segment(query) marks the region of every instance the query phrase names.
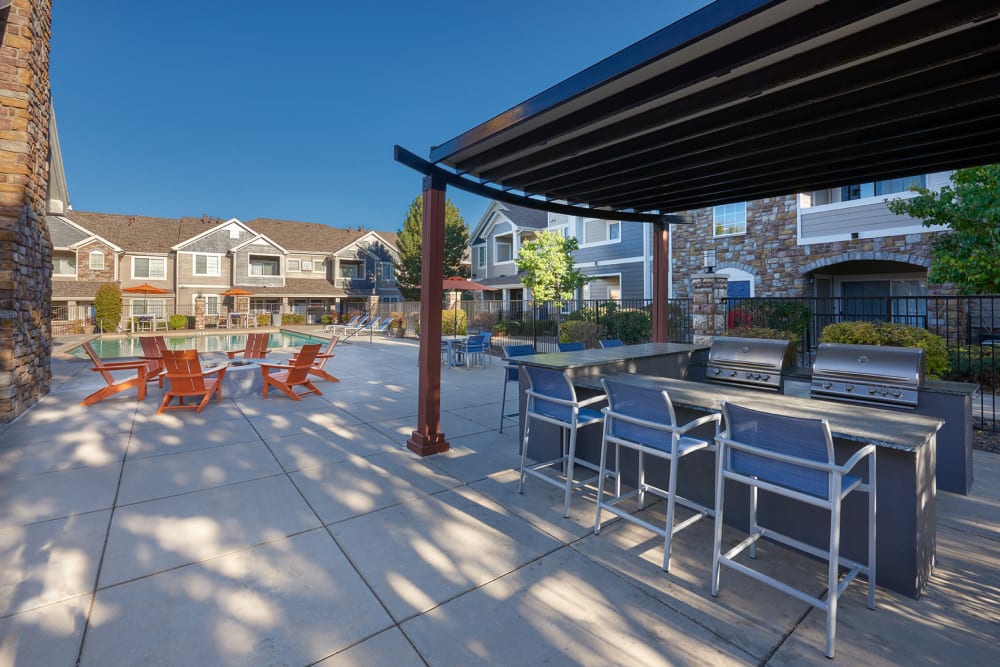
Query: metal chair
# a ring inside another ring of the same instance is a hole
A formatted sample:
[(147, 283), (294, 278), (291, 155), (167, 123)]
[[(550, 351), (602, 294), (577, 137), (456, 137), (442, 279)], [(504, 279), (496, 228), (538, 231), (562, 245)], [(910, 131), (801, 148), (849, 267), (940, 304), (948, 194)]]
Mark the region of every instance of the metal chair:
[(478, 357), (480, 365), (485, 365), (484, 354), (485, 350), (484, 339), (482, 335), (471, 335), (463, 342), (459, 343), (456, 347), (456, 351), (462, 361), (463, 360), (466, 367), (470, 367), (474, 358)]
[[(876, 449), (874, 445), (863, 446), (843, 464), (836, 464), (831, 433), (827, 420), (780, 416), (747, 408), (731, 403), (722, 403), (726, 429), (717, 439), (719, 463), (717, 468), (712, 578), (712, 596), (718, 596), (720, 566), (724, 565), (826, 612), (826, 657), (834, 658), (838, 597), (857, 574), (864, 574), (868, 580), (868, 609), (875, 609), (876, 547)], [(828, 561), (826, 597), (817, 598), (733, 559), (748, 547), (751, 559), (756, 558), (756, 543), (761, 536)], [(829, 548), (821, 549), (759, 525), (757, 514), (758, 489), (827, 510), (830, 514)], [(868, 501), (868, 563), (858, 563), (839, 555), (842, 501), (854, 491), (866, 492)], [(721, 553), (725, 480), (732, 480), (750, 486), (750, 536), (725, 553)], [(867, 458), (867, 481), (851, 472)], [(839, 574), (841, 564), (850, 569), (841, 582)]]
[[(571, 379), (566, 372), (534, 366), (523, 365), (531, 387), (526, 392), (527, 398), (524, 432), (521, 453), (520, 476), (517, 493), (522, 493), (526, 475), (530, 475), (564, 489), (563, 517), (569, 517), (572, 489), (593, 482), (597, 477), (579, 480), (574, 479), (575, 466), (579, 465), (597, 472), (599, 468), (592, 463), (576, 457), (576, 445), (578, 429), (604, 423), (603, 414), (586, 406), (605, 400), (603, 393), (584, 400), (578, 400)], [(561, 429), (560, 456), (528, 465), (527, 460), (531, 428), (533, 421), (539, 421), (557, 426)], [(550, 469), (562, 467), (557, 476), (549, 475)]]
[[(716, 452), (715, 443), (686, 434), (694, 429), (714, 422), (717, 436), (721, 414), (710, 414), (678, 426), (672, 403), (666, 391), (611, 380), (603, 379), (602, 384), (607, 395), (608, 407), (604, 410), (605, 424), (600, 460), (597, 505), (594, 527), (595, 535), (600, 533), (602, 512), (606, 510), (627, 521), (643, 527), (664, 538), (663, 571), (669, 571), (672, 535), (705, 517), (714, 515), (714, 510), (677, 494), (678, 469), (682, 458), (697, 451)], [(646, 492), (666, 500), (666, 518), (664, 527), (658, 527), (617, 506), (632, 498), (638, 498), (638, 510), (644, 509)], [(636, 489), (622, 493), (620, 449), (624, 447), (637, 452), (638, 468)], [(669, 476), (666, 490), (646, 482), (645, 467), (647, 455), (669, 463)], [(608, 474), (607, 463), (609, 444), (614, 446), (615, 473), (615, 490), (611, 499), (605, 499), (604, 488)], [(696, 511), (694, 515), (675, 525), (674, 520), (676, 503)]]
[(574, 341), (570, 342), (561, 342), (557, 343), (558, 349), (560, 352), (575, 351), (580, 351), (585, 349), (584, 344), (580, 341)]
[(617, 338), (611, 339), (603, 339), (599, 340), (600, 347), (603, 349), (607, 348), (624, 346), (624, 342)]
[(489, 359), (489, 363), (492, 364), (492, 359), (493, 357), (491, 343), (492, 332), (482, 332), (481, 334), (483, 338), (484, 353)]
[(519, 364), (509, 361), (513, 358), (519, 356), (532, 355), (536, 353), (534, 345), (527, 344), (523, 345), (502, 346), (504, 358), (506, 362), (504, 370), (504, 381), (501, 408), (499, 432), (503, 432), (504, 419), (509, 418), (518, 417), (520, 412), (506, 413), (506, 398), (507, 384), (511, 382), (519, 383)]

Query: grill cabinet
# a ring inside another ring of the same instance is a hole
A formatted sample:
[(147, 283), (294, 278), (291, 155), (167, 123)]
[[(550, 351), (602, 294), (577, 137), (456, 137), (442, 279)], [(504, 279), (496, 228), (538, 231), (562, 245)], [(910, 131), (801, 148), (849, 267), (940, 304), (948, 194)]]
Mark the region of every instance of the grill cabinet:
[(782, 372), (794, 366), (795, 360), (794, 346), (791, 341), (733, 337), (717, 337), (710, 348), (706, 373), (706, 381), (724, 384), (733, 384), (780, 391), (783, 385)]

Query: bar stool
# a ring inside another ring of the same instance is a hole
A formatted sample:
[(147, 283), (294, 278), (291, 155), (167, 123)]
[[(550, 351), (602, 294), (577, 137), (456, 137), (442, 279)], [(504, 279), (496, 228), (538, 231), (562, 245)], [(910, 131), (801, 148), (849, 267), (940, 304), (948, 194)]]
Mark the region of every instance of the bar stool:
[(502, 346), (505, 363), (504, 371), (504, 381), (501, 408), (499, 432), (502, 433), (505, 419), (519, 416), (519, 412), (506, 413), (506, 398), (507, 384), (511, 382), (519, 383), (519, 364), (509, 361), (514, 357), (519, 356), (532, 355), (536, 353), (534, 345), (527, 344), (523, 345)]
[(583, 342), (579, 341), (564, 342), (557, 343), (558, 350), (561, 352), (574, 351), (581, 351), (585, 349)]
[(617, 338), (612, 339), (603, 339), (599, 340), (600, 348), (605, 349), (615, 347), (621, 347), (625, 345), (621, 340)]
[[(718, 450), (711, 594), (718, 596), (720, 566), (726, 566), (826, 612), (826, 657), (835, 657), (836, 622), (839, 596), (859, 573), (868, 579), (868, 609), (875, 609), (876, 553), (876, 447), (870, 444), (862, 447), (841, 465), (836, 463), (831, 432), (827, 420), (777, 415), (723, 402), (726, 431), (717, 437)], [(764, 537), (827, 561), (826, 596), (816, 597), (733, 559), (748, 548), (752, 564), (756, 556), (756, 541)], [(758, 489), (829, 511), (829, 541), (825, 548), (819, 548), (757, 524)], [(842, 504), (847, 495), (857, 491), (867, 494), (868, 550), (866, 563), (858, 563), (839, 554)], [(742, 483), (750, 487), (749, 536), (725, 553), (721, 552), (725, 480)], [(867, 458), (867, 483), (855, 470)], [(840, 565), (850, 569), (840, 581)]]
[[(606, 510), (625, 520), (645, 528), (664, 538), (663, 570), (668, 572), (673, 535), (704, 517), (714, 515), (714, 510), (678, 495), (676, 491), (679, 465), (682, 458), (697, 451), (714, 452), (716, 448), (713, 442), (687, 435), (692, 429), (714, 422), (717, 436), (721, 415), (709, 414), (681, 426), (677, 424), (674, 408), (666, 391), (602, 378), (609, 405), (604, 411), (605, 425), (601, 453), (597, 507), (594, 526), (595, 535), (600, 533), (602, 512)], [(644, 509), (646, 492), (667, 500), (665, 527), (660, 527), (639, 518), (617, 505), (631, 498), (638, 497), (638, 510)], [(622, 494), (620, 449), (624, 447), (637, 452), (638, 464), (636, 489)], [(669, 463), (669, 476), (666, 490), (646, 482), (644, 462), (647, 455)], [(614, 495), (606, 501), (604, 493), (609, 445), (613, 445), (616, 464)], [(693, 509), (696, 514), (674, 525), (675, 503)]]
[[(584, 427), (603, 424), (604, 418), (600, 412), (585, 407), (606, 399), (603, 394), (579, 401), (567, 372), (526, 365), (522, 367), (529, 380), (530, 387), (527, 393), (527, 400), (518, 492), (522, 494), (525, 475), (532, 475), (548, 483), (564, 489), (564, 518), (569, 516), (571, 493), (574, 488), (594, 481), (597, 477), (574, 481), (574, 466), (579, 465), (597, 472), (598, 468), (591, 463), (576, 457), (577, 431)], [(553, 424), (561, 429), (560, 456), (553, 459), (527, 464), (528, 446), (532, 420)], [(556, 478), (549, 474), (549, 469), (561, 465), (563, 470)]]

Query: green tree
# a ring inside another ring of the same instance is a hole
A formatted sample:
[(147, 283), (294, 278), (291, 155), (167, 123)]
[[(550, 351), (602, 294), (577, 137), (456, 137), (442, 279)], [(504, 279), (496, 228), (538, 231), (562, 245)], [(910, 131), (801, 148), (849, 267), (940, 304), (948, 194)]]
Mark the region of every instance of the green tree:
[(123, 307), (122, 293), (118, 285), (113, 283), (103, 283), (97, 290), (94, 301), (96, 323), (101, 331), (115, 331), (121, 318)]
[(526, 241), (521, 244), (516, 264), (523, 284), (530, 288), (535, 300), (560, 302), (574, 298), (574, 293), (588, 281), (588, 277), (581, 273), (575, 266), (572, 252), (579, 248), (576, 238), (564, 238), (558, 234), (543, 230), (532, 240)]
[[(402, 296), (408, 300), (416, 300), (421, 297), (422, 247), (422, 224), (423, 220), (422, 195), (415, 198), (411, 204), (404, 220), (402, 229), (398, 232), (397, 243), (399, 259), (396, 265), (396, 277)], [(468, 228), (458, 209), (449, 198), (445, 206), (445, 237), (443, 277), (459, 276), (467, 278), (468, 272), (462, 262), (469, 234)]]
[(932, 264), (927, 278), (933, 283), (954, 282), (963, 294), (1000, 294), (1000, 264), (996, 252), (1000, 245), (1000, 165), (994, 165), (958, 170), (951, 176), (952, 186), (943, 186), (938, 194), (920, 186), (913, 189), (918, 193), (918, 197), (889, 201), (888, 206), (893, 213), (921, 219), (925, 226), (942, 225), (949, 227), (950, 231), (939, 234), (933, 243), (931, 250)]

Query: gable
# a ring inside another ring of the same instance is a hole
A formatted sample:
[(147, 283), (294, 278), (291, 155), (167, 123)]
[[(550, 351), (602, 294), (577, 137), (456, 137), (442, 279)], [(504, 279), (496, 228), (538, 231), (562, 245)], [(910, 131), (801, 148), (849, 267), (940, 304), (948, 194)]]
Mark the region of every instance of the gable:
[(50, 237), (54, 248), (67, 248), (93, 235), (87, 233), (80, 228), (57, 216), (47, 216), (46, 221), (48, 225)]

